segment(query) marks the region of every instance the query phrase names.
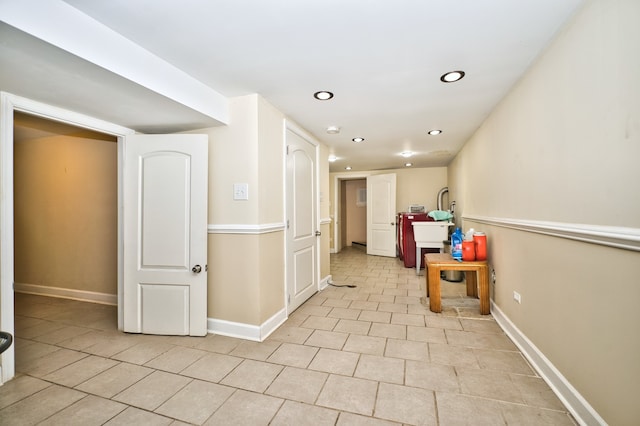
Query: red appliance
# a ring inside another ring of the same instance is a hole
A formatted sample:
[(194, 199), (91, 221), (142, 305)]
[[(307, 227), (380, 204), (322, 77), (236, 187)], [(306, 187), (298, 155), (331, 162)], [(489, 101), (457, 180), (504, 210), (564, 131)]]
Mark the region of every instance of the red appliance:
[(428, 216), (427, 213), (398, 213), (397, 221), (398, 227), (398, 250), (399, 258), (404, 261), (404, 266), (408, 268), (415, 268), (416, 264), (416, 248), (414, 236), (414, 232), (412, 223), (418, 221), (433, 221), (434, 219)]

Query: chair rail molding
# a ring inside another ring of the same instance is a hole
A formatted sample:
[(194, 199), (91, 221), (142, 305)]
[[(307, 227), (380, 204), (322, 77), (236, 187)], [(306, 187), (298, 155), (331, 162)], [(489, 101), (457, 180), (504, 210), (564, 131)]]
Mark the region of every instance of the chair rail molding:
[(580, 241), (628, 250), (635, 251), (640, 251), (640, 228), (607, 226), (559, 222), (542, 221), (469, 215), (461, 215), (464, 220), (496, 226)]
[(208, 234), (263, 234), (285, 230), (285, 223), (268, 223), (266, 224), (208, 224)]

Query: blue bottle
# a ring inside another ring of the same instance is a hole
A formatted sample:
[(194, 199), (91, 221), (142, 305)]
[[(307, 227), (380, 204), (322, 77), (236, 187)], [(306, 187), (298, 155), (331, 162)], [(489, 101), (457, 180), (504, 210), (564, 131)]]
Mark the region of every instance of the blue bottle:
[(457, 227), (451, 236), (451, 254), (454, 260), (462, 261), (462, 247), (463, 235), (461, 229)]

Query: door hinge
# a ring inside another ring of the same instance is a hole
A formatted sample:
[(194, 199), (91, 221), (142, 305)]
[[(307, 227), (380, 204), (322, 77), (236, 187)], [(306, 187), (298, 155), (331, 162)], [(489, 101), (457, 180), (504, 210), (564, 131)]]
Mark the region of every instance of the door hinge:
[(288, 144), (286, 147), (286, 155), (289, 155), (289, 150), (290, 146)]
[(286, 225), (286, 229), (289, 229), (290, 225), (290, 222), (287, 218)]
[(292, 295), (288, 294), (287, 297), (287, 305), (290, 305), (290, 301), (291, 297), (290, 296)]

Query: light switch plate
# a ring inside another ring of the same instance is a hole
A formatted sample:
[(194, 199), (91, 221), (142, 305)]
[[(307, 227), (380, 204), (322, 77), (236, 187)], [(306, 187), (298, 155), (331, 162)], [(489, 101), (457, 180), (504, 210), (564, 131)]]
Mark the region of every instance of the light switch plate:
[(244, 183), (235, 183), (234, 186), (234, 200), (248, 200), (248, 184)]

